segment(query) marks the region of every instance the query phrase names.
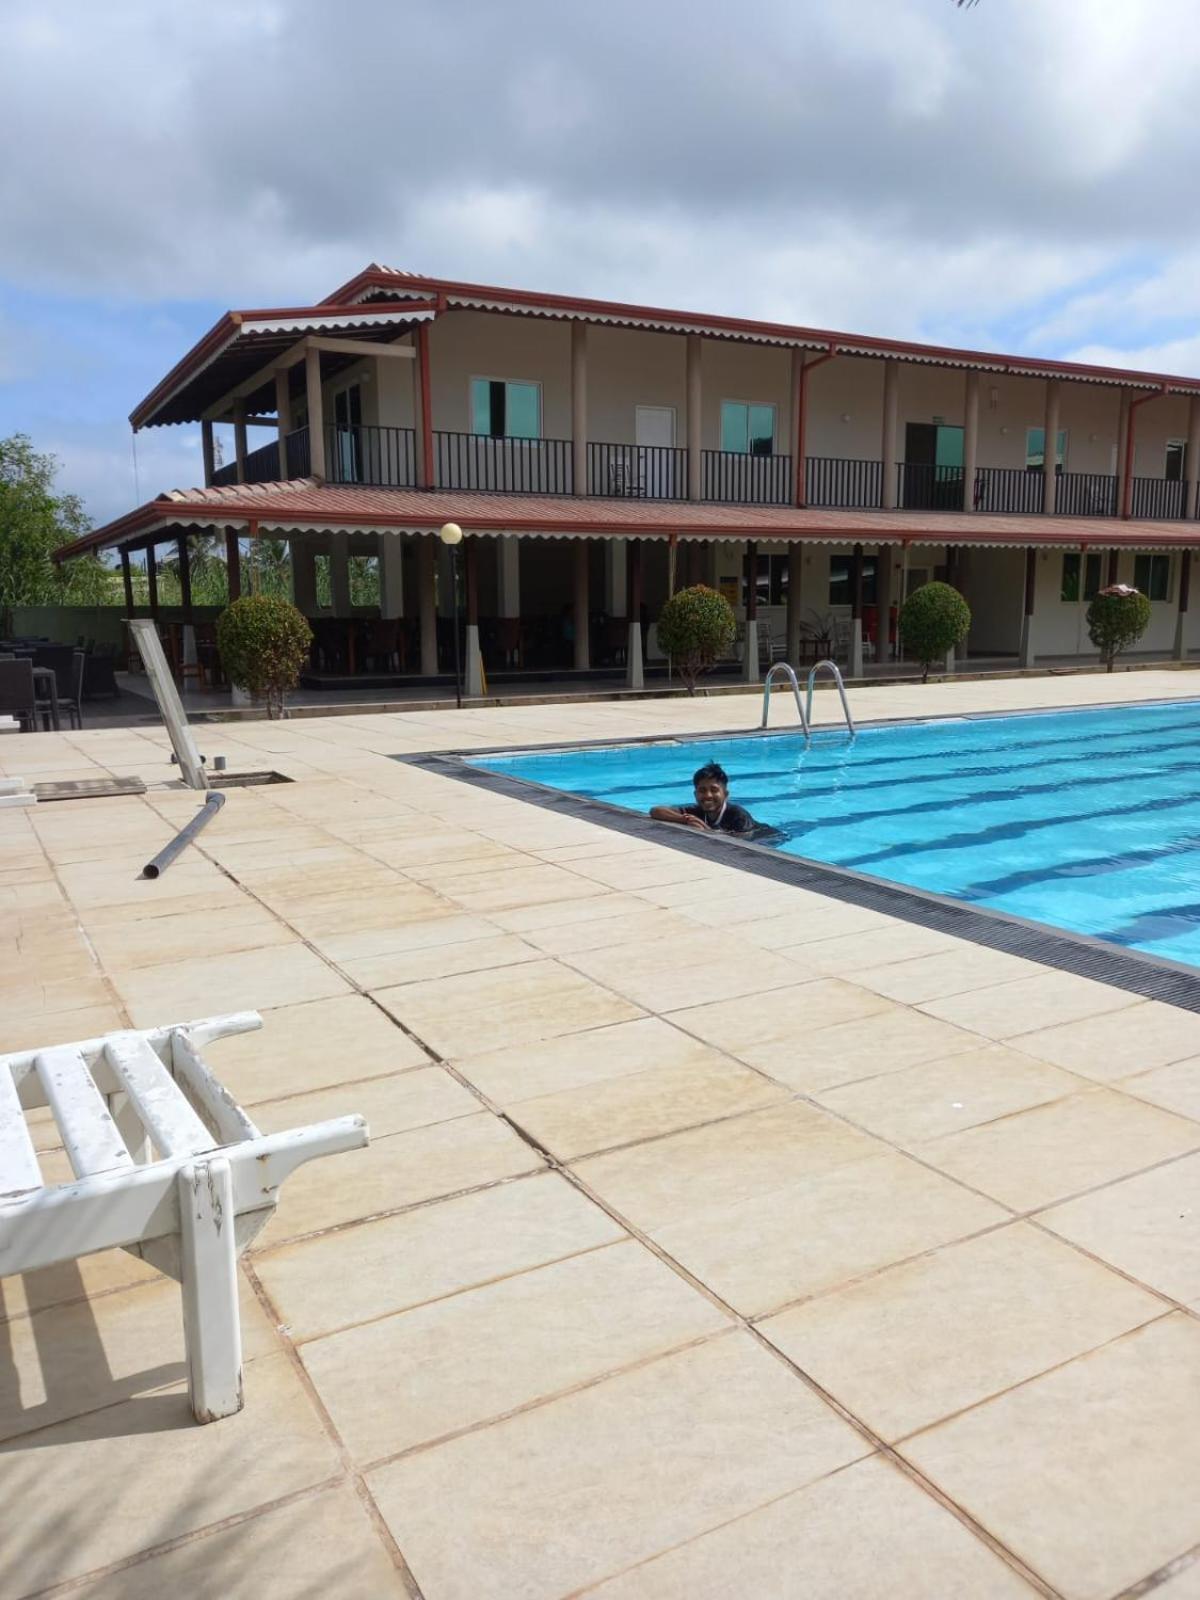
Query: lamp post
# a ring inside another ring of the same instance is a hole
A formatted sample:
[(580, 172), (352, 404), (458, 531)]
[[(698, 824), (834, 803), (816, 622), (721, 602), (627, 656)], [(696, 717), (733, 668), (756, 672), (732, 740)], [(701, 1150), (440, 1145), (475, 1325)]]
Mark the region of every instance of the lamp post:
[(453, 625), (456, 701), (457, 710), (462, 708), (462, 687), (460, 633), (460, 605), (457, 558), (459, 545), (463, 538), (462, 528), (451, 522), (440, 527), (438, 538), (449, 548), (451, 556), (454, 615)]

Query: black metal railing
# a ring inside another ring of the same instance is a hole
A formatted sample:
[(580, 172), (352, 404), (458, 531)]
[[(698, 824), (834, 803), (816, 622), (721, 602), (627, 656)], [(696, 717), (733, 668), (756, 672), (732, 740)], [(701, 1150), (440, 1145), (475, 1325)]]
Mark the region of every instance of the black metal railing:
[(440, 488), (551, 495), (573, 493), (572, 446), (569, 440), (535, 438), (495, 438), (490, 436), (439, 431), (434, 433), (436, 485)]
[(410, 428), (358, 425), (351, 427), (326, 426), (325, 433), (327, 482), (341, 484), (360, 484), (377, 487), (412, 487), (416, 481), (415, 452), (415, 431)]
[(1164, 479), (1133, 477), (1131, 487), (1130, 515), (1135, 518), (1171, 520), (1181, 519), (1186, 515), (1187, 485), (1183, 480), (1168, 481)]
[(216, 468), (212, 475), (212, 486), (225, 486), (235, 484), (237, 480), (237, 471), (236, 462), (230, 462)]
[(806, 504), (813, 507), (876, 508), (882, 506), (883, 464), (881, 460), (854, 458), (808, 457), (805, 464), (805, 488)]
[(308, 477), (311, 472), (309, 429), (304, 427), (290, 432), (286, 437), (288, 480)]
[(1118, 481), (1115, 475), (1089, 473), (1059, 472), (1056, 483), (1055, 510), (1059, 515), (1113, 517), (1118, 514), (1117, 493)]
[(588, 493), (593, 496), (675, 500), (687, 498), (688, 484), (687, 452), (685, 448), (588, 442)]
[(725, 451), (707, 450), (702, 452), (701, 500), (731, 503), (788, 505), (792, 498), (792, 465), (790, 456), (774, 454), (765, 456)]
[(1037, 514), (1042, 512), (1044, 505), (1044, 477), (1040, 468), (1035, 470), (1018, 468), (981, 467), (976, 470), (974, 490), (974, 510), (981, 512), (995, 512), (1025, 514)]
[[(247, 453), (244, 459), (242, 481), (246, 483), (273, 482), (280, 479), (278, 439), (273, 437), (269, 443)], [(236, 484), (238, 480), (237, 464), (236, 460), (225, 463), (214, 471), (212, 481), (213, 486), (224, 486)]]
[(961, 466), (949, 466), (925, 463), (898, 463), (898, 508), (913, 510), (963, 510), (963, 497), (964, 470)]

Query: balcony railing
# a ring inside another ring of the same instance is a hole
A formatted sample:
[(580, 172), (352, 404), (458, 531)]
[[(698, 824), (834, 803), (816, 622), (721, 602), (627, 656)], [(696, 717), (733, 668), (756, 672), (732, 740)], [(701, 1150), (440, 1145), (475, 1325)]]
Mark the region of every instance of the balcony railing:
[(293, 431), (286, 436), (288, 479), (296, 479), (310, 476), (311, 467), (309, 433), (308, 428), (304, 427)]
[(923, 463), (898, 463), (898, 504), (899, 509), (918, 510), (962, 510), (964, 470), (961, 466), (947, 466)]
[(806, 505), (814, 507), (877, 508), (882, 505), (883, 465), (881, 460), (849, 458), (808, 457), (805, 464)]
[(537, 438), (496, 438), (491, 436), (439, 431), (434, 433), (436, 484), (441, 488), (533, 494), (557, 495), (573, 493), (572, 444), (568, 440)]
[(792, 466), (790, 456), (776, 454), (767, 456), (712, 450), (702, 451), (702, 500), (731, 503), (788, 505), (792, 498)]
[(685, 448), (588, 442), (588, 491), (591, 496), (641, 498), (663, 500), (686, 499), (688, 485), (687, 452)]
[(1065, 472), (1060, 472), (1057, 477), (1055, 510), (1059, 515), (1115, 517), (1118, 509), (1117, 498), (1118, 481), (1115, 475)]
[(1133, 518), (1172, 520), (1182, 519), (1186, 515), (1187, 485), (1184, 481), (1136, 477), (1132, 479), (1130, 511)]
[[(268, 444), (247, 453), (243, 465), (243, 479), (244, 483), (273, 482), (280, 479), (278, 444), (277, 438), (272, 438)], [(238, 483), (237, 460), (223, 464), (213, 472), (212, 486), (232, 485)]]
[(365, 485), (379, 487), (412, 487), (416, 481), (415, 458), (415, 431), (410, 428), (358, 425), (350, 428), (326, 427), (326, 475), (328, 483)]
[(1021, 514), (1040, 514), (1044, 505), (1044, 479), (1041, 469), (1003, 468), (983, 467), (976, 470), (974, 493), (974, 507), (976, 511)]

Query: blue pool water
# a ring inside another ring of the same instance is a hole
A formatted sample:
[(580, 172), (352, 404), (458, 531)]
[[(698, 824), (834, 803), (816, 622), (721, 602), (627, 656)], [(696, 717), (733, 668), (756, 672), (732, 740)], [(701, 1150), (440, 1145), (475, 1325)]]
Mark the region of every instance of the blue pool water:
[(478, 758), (475, 765), (638, 811), (690, 799), (690, 773), (704, 761), (717, 760), (729, 771), (732, 798), (779, 831), (775, 848), (1200, 967), (1200, 701), (965, 720), (947, 720), (863, 729), (851, 743), (842, 732), (818, 733), (807, 750), (800, 736), (788, 733)]

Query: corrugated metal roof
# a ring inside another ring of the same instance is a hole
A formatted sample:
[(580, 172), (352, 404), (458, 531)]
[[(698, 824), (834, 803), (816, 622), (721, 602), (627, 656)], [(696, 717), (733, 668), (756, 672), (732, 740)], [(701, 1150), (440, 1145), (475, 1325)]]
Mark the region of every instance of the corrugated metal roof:
[(539, 497), (451, 491), (334, 486), (307, 479), (290, 482), (174, 490), (55, 553), (62, 560), (97, 549), (140, 543), (150, 535), (200, 526), (257, 526), (260, 534), (285, 535), (322, 531), (430, 533), (449, 520), (485, 537), (509, 534), (551, 538), (620, 537), (781, 540), (831, 544), (903, 544), (1017, 547), (1173, 549), (1200, 546), (1200, 528), (1196, 524), (951, 512), (858, 511), (574, 497)]

